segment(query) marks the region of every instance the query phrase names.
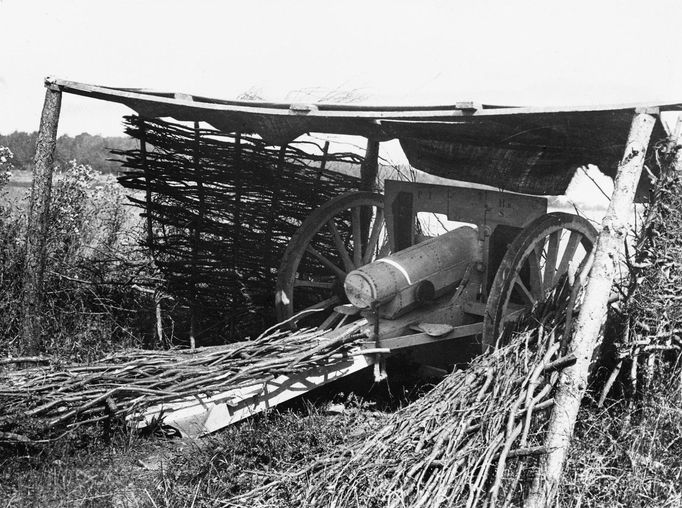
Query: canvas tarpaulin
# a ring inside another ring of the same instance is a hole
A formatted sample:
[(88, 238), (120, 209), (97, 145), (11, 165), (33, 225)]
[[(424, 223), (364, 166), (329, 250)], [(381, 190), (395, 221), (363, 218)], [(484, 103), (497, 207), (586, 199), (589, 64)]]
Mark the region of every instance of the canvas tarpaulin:
[[(48, 78), (48, 84), (67, 92), (126, 105), (143, 117), (205, 122), (224, 132), (254, 133), (272, 145), (284, 145), (307, 132), (356, 135), (382, 140), (399, 139), (411, 165), (428, 173), (447, 178), (490, 185), (513, 191), (534, 194), (563, 194), (577, 166), (593, 164), (612, 177), (624, 150), (633, 114), (638, 107), (680, 111), (682, 105), (674, 103), (570, 108), (499, 107), (468, 103), (440, 106), (381, 107), (357, 105), (272, 103), (256, 101), (228, 101), (176, 93), (153, 92), (141, 89), (113, 88)], [(659, 119), (651, 140), (656, 141), (665, 135)]]
[[(531, 194), (558, 195), (564, 193), (577, 167), (592, 164), (611, 177), (615, 177), (618, 164), (623, 154), (633, 114), (631, 109), (617, 110), (495, 115), (490, 115), (450, 122), (413, 122), (391, 121), (381, 122), (398, 138), (411, 166), (436, 176), (489, 185), (512, 191)], [(658, 121), (652, 140), (659, 140), (666, 135)]]

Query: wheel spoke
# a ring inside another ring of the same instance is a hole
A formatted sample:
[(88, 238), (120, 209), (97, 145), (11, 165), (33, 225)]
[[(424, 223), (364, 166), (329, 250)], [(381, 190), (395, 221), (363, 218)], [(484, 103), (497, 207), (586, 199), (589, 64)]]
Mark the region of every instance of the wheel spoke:
[(345, 268), (346, 272), (352, 271), (355, 267), (345, 247), (344, 243), (338, 230), (336, 226), (333, 217), (327, 224), (332, 234), (332, 236), (336, 249), (340, 255)]
[[(587, 253), (583, 258), (578, 268), (575, 273), (577, 277), (579, 276), (583, 276), (583, 271), (587, 269), (588, 271), (591, 270), (591, 265), (593, 261), (593, 249)], [(587, 274), (584, 275), (587, 276)]]
[(552, 288), (556, 271), (556, 266), (561, 235), (562, 230), (558, 230), (550, 234), (548, 238), (545, 261), (543, 283), (543, 291), (546, 292)]
[(531, 305), (535, 304), (537, 300), (531, 292), (523, 282), (519, 276), (517, 276), (513, 285), (521, 290), (520, 293)]
[(361, 216), (361, 208), (356, 206), (352, 210), (352, 222), (353, 244), (353, 260), (355, 268), (360, 267), (362, 262)]
[(325, 289), (332, 289), (334, 284), (331, 282), (320, 281), (316, 281), (301, 279), (296, 279), (294, 282), (294, 287), (307, 287)]
[(305, 250), (316, 258), (323, 264), (332, 270), (341, 281), (344, 281), (346, 276), (346, 272), (345, 272), (325, 256), (320, 253), (312, 247), (309, 244)]
[(530, 290), (533, 296), (537, 299), (541, 298), (543, 294), (542, 283), (542, 273), (540, 267), (540, 258), (536, 250), (532, 250), (528, 255), (529, 275)]
[(582, 234), (576, 231), (571, 231), (570, 236), (567, 242), (562, 258), (560, 262), (554, 279), (551, 285), (556, 285), (559, 279), (568, 271), (569, 265), (571, 263), (582, 238)]
[(542, 238), (538, 244), (534, 247), (534, 251), (537, 259), (538, 261), (538, 266), (542, 266), (542, 262), (545, 258), (545, 250), (546, 238)]
[(376, 215), (372, 229), (366, 248), (365, 252), (362, 258), (362, 264), (364, 265), (368, 263), (372, 260), (372, 256), (375, 250), (378, 243), (383, 226), (383, 209), (379, 208), (376, 211)]

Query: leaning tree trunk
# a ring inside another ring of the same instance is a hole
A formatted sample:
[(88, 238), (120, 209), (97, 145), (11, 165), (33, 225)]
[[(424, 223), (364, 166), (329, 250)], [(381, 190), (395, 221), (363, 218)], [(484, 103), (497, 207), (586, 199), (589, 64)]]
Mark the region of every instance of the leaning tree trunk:
[(559, 381), (544, 447), (549, 451), (541, 461), (525, 505), (538, 508), (547, 506), (554, 500), (580, 405), (586, 389), (589, 367), (594, 349), (598, 345), (606, 315), (608, 302), (615, 274), (617, 257), (623, 245), (636, 189), (641, 173), (648, 144), (656, 119), (650, 112), (637, 113), (634, 117), (624, 155), (619, 167), (612, 196), (594, 252), (594, 259), (585, 290), (583, 301), (569, 348), (576, 358), (575, 364), (563, 370)]
[(26, 250), (23, 286), (22, 349), (25, 354), (34, 355), (39, 352), (42, 329), (41, 325), (43, 280), (45, 260), (45, 245), (48, 228), (53, 172), (53, 157), (56, 145), (57, 130), (61, 104), (61, 91), (48, 81), (38, 135), (34, 164), (31, 198), (29, 210), (26, 237)]

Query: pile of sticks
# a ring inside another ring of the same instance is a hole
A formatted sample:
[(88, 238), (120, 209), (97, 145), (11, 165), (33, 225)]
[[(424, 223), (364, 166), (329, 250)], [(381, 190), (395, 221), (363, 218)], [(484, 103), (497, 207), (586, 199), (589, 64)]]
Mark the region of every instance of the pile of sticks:
[(424, 397), (389, 417), (384, 427), (369, 439), (359, 439), (347, 448), (336, 450), (312, 463), (286, 473), (278, 481), (266, 480), (261, 487), (226, 501), (224, 506), (281, 506), (286, 496), (296, 496), (296, 501), (307, 506), (382, 506), (397, 507), (507, 505), (520, 502), (524, 496), (525, 480), (532, 474), (539, 456), (544, 453), (543, 432), (553, 403), (552, 394), (562, 369), (576, 360), (572, 355), (562, 355), (562, 335), (572, 312), (566, 312), (571, 292), (570, 286), (566, 284), (521, 325), (525, 330), (515, 332), (507, 345), (475, 359), (468, 369), (455, 371)]
[[(168, 280), (168, 287), (161, 288), (175, 298), (186, 311), (174, 316), (176, 336), (188, 333), (189, 321), (193, 324), (192, 336), (235, 340), (256, 334), (274, 323), (273, 312), (276, 274), (286, 246), (304, 219), (318, 206), (333, 197), (358, 187), (357, 177), (328, 170), (339, 165), (357, 169), (363, 158), (353, 153), (329, 153), (329, 145), (320, 146), (311, 142), (295, 142), (283, 147), (269, 146), (257, 137), (238, 133), (231, 133), (134, 116), (125, 117), (127, 134), (140, 141), (140, 149), (112, 152), (121, 157), (126, 171), (119, 179), (122, 185), (134, 191), (132, 202), (141, 208), (146, 221), (146, 243), (156, 263)], [(307, 258), (300, 268), (313, 275), (325, 269)], [(335, 249), (329, 240), (328, 253), (323, 244), (321, 253), (334, 257)]]
[(636, 241), (634, 255), (627, 257), (629, 272), (628, 282), (619, 286), (623, 299), (619, 321), (623, 322), (622, 331), (616, 341), (617, 351), (616, 363), (602, 391), (598, 405), (603, 405), (618, 380), (627, 395), (632, 396), (647, 390), (657, 375), (669, 376), (668, 367), (675, 366), (679, 368), (682, 344), (682, 178), (679, 161), (681, 146), (667, 141), (658, 144), (654, 153), (655, 160), (649, 162), (657, 174), (651, 173), (653, 191), (645, 211), (642, 229), (635, 232)]
[(158, 351), (134, 350), (118, 353), (91, 364), (65, 366), (57, 364), (18, 370), (0, 371), (0, 442), (34, 442), (61, 437), (81, 426), (112, 419), (121, 419), (141, 413), (144, 409), (161, 403), (184, 399), (189, 396), (211, 395), (224, 391), (267, 381), (279, 375), (301, 372), (344, 356), (360, 336), (360, 328), (365, 322), (361, 321), (337, 333), (310, 329), (293, 332), (270, 329), (255, 340), (221, 347), (198, 348), (194, 351)]

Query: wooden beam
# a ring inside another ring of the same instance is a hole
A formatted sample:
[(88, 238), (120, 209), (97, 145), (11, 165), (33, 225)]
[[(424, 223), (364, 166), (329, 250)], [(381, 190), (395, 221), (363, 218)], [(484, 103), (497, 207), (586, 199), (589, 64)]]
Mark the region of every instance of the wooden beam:
[[(600, 105), (541, 107), (480, 106), (471, 102), (463, 102), (453, 105), (423, 106), (385, 106), (380, 108), (357, 105), (319, 104), (305, 112), (306, 119), (311, 117), (378, 120), (383, 119), (408, 119), (441, 118), (446, 119), (454, 117), (532, 114), (628, 110), (655, 107), (663, 111), (682, 111), (682, 102), (627, 103)], [(141, 89), (130, 89), (107, 87), (65, 80), (55, 79), (51, 81), (61, 87), (65, 92), (128, 105), (138, 101), (197, 109), (262, 115), (292, 118), (291, 103), (279, 103), (260, 101), (248, 101), (224, 100), (183, 94), (178, 95)]]
[(585, 289), (584, 296), (568, 352), (576, 356), (576, 363), (567, 367), (561, 373), (544, 445), (549, 452), (542, 457), (524, 506), (538, 508), (552, 505), (561, 477), (563, 467), (581, 402), (586, 390), (588, 374), (593, 352), (601, 340), (601, 330), (606, 318), (608, 302), (616, 271), (616, 262), (623, 247), (629, 224), (636, 189), (643, 167), (646, 153), (656, 117), (646, 113), (639, 113), (634, 116), (623, 158), (619, 166), (610, 204), (602, 223), (602, 227), (594, 251), (594, 258)]
[(43, 278), (46, 254), (45, 247), (48, 231), (53, 172), (53, 162), (61, 104), (62, 93), (60, 88), (46, 82), (46, 93), (41, 118), (34, 162), (31, 197), (27, 222), (25, 262), (23, 286), (22, 349), (25, 354), (36, 355), (40, 349), (42, 328), (41, 324), (42, 308)]

